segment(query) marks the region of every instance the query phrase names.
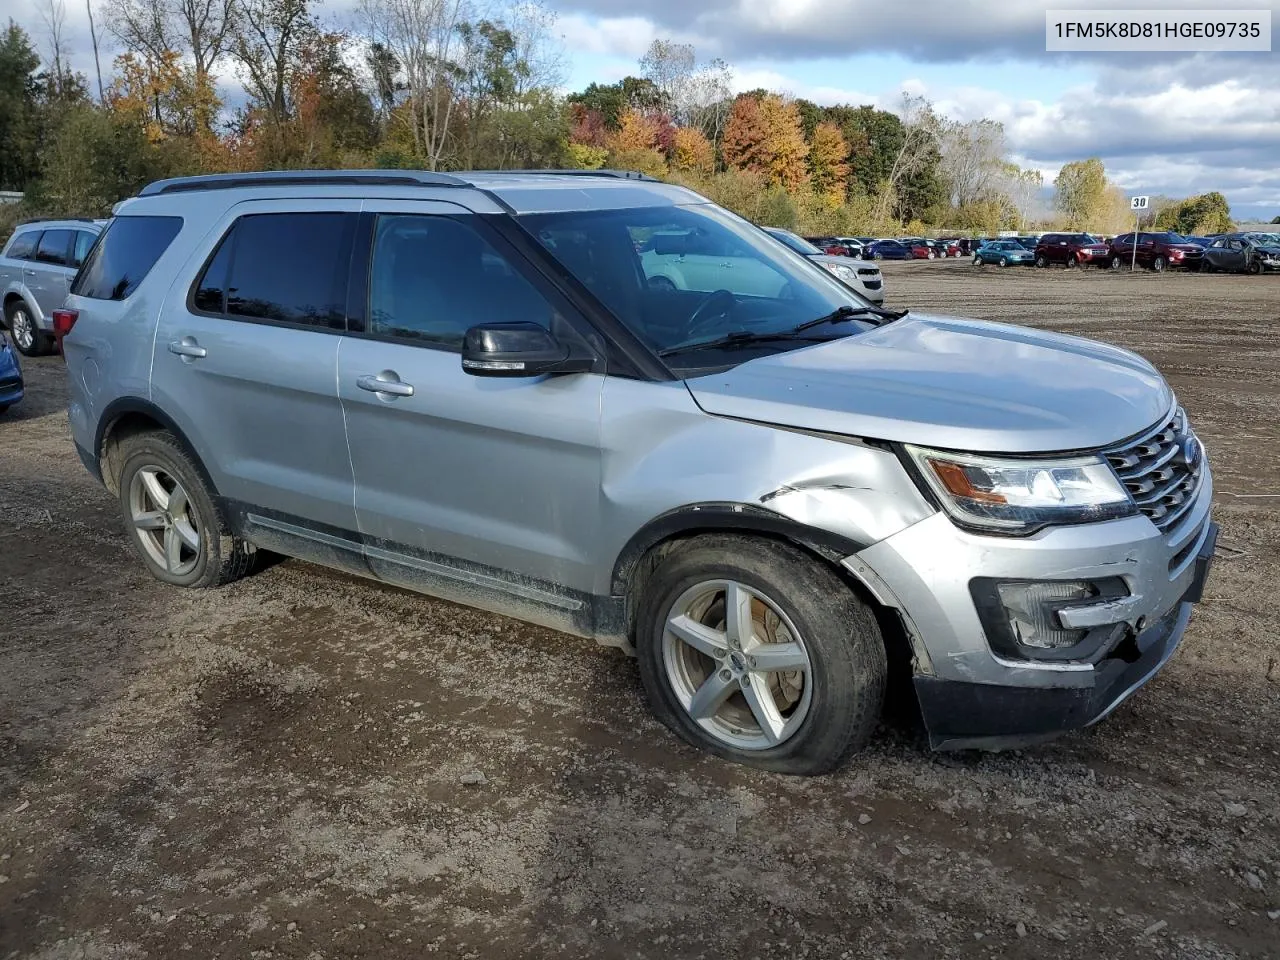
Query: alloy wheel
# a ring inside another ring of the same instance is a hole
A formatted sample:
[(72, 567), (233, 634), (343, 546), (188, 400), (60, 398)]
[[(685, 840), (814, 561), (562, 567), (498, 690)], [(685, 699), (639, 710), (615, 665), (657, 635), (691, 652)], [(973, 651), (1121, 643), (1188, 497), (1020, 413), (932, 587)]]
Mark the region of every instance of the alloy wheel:
[(777, 746), (797, 733), (805, 721), (812, 699), (812, 664), (802, 636), (779, 606), (761, 592), (736, 581), (715, 580), (698, 583), (682, 593), (669, 609), (664, 626), (662, 657), (668, 683), (680, 705), (705, 732), (727, 746), (748, 750), (763, 750)]
[(13, 311), (11, 317), (11, 330), (15, 343), (23, 353), (27, 353), (33, 349), (35, 338), (34, 324), (25, 306), (18, 306)]
[(177, 479), (159, 467), (146, 466), (135, 472), (130, 483), (129, 502), (131, 519), (140, 543), (150, 559), (171, 576), (184, 576), (194, 569), (200, 558), (200, 525), (187, 493)]

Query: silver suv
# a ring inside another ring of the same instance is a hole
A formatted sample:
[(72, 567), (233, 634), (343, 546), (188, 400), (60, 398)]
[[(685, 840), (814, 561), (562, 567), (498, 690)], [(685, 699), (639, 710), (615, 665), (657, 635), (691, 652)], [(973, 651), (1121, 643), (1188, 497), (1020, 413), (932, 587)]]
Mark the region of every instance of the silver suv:
[[(81, 272), (60, 318), (71, 389), (70, 421), (81, 459), (115, 495), (140, 558), (159, 580), (191, 588), (223, 584), (249, 572), (259, 550), (287, 554), (633, 650), (653, 711), (685, 740), (735, 761), (792, 773), (827, 772), (868, 741), (881, 713), (889, 662), (907, 663), (933, 747), (1013, 747), (1096, 722), (1144, 683), (1174, 654), (1203, 586), (1216, 535), (1209, 465), (1168, 385), (1144, 359), (1112, 346), (1012, 326), (883, 310), (866, 303), (822, 267), (694, 193), (631, 174), (368, 172), (231, 175), (157, 182), (123, 204)], [(685, 271), (681, 285), (651, 282), (663, 259), (643, 255), (654, 237), (695, 234), (736, 253), (733, 267)]]
[(54, 344), (52, 313), (63, 305), (72, 279), (105, 226), (106, 221), (82, 220), (50, 220), (28, 222), (17, 227), (0, 254), (0, 288), (3, 298), (4, 323), (10, 330), (14, 344), (23, 354), (34, 356), (50, 352)]

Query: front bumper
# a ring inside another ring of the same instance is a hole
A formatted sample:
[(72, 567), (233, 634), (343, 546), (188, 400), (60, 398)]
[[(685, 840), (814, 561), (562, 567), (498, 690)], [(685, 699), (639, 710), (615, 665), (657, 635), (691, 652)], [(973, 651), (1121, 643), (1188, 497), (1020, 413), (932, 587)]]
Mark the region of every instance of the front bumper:
[[(1159, 671), (1177, 647), (1204, 583), (1218, 530), (1209, 518), (1213, 480), (1207, 469), (1194, 506), (1174, 531), (1162, 533), (1142, 515), (1095, 524), (1054, 528), (1026, 538), (1002, 538), (966, 533), (938, 513), (843, 561), (880, 601), (899, 610), (912, 644), (915, 686), (931, 744), (936, 749), (982, 748), (1003, 749), (1033, 743), (1098, 721)], [(1123, 580), (1130, 594), (1115, 606), (1115, 639), (1086, 661), (1015, 659), (994, 652), (970, 590), (971, 580), (981, 577), (1026, 580)]]

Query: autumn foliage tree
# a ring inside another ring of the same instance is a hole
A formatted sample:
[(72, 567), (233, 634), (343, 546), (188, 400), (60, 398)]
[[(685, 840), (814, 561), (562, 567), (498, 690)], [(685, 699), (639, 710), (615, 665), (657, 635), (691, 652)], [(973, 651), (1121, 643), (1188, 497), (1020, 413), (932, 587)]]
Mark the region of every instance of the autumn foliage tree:
[(761, 113), (759, 100), (753, 96), (742, 95), (735, 100), (726, 125), (722, 143), (722, 153), (725, 165), (731, 169), (759, 171), (763, 169), (766, 155), (764, 146), (767, 133)]
[(706, 175), (714, 171), (715, 157), (712, 145), (704, 133), (699, 129), (691, 127), (680, 127), (675, 131), (671, 157), (671, 169), (687, 173)]
[(840, 130), (834, 123), (821, 122), (814, 129), (809, 154), (809, 163), (813, 188), (817, 194), (831, 206), (838, 206), (845, 202), (850, 168), (848, 161), (849, 149)]

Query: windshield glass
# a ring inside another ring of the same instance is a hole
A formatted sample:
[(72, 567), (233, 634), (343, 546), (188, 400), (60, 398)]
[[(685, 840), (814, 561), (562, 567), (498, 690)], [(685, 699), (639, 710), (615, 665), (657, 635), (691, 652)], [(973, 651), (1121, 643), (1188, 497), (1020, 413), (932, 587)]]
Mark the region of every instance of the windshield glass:
[(792, 249), (807, 256), (824, 254), (821, 249), (796, 235), (784, 230), (767, 230), (768, 233), (785, 244)]
[[(789, 331), (800, 324), (847, 306), (865, 308), (871, 305), (812, 261), (774, 242), (757, 227), (711, 204), (693, 204), (521, 215), (520, 222), (554, 258), (656, 353), (696, 341), (716, 339), (734, 333), (764, 334)], [(785, 338), (676, 357), (672, 364), (723, 365), (741, 362), (761, 352), (775, 352), (807, 345), (813, 339)], [(868, 330), (870, 324), (853, 320), (828, 329), (836, 336)]]

